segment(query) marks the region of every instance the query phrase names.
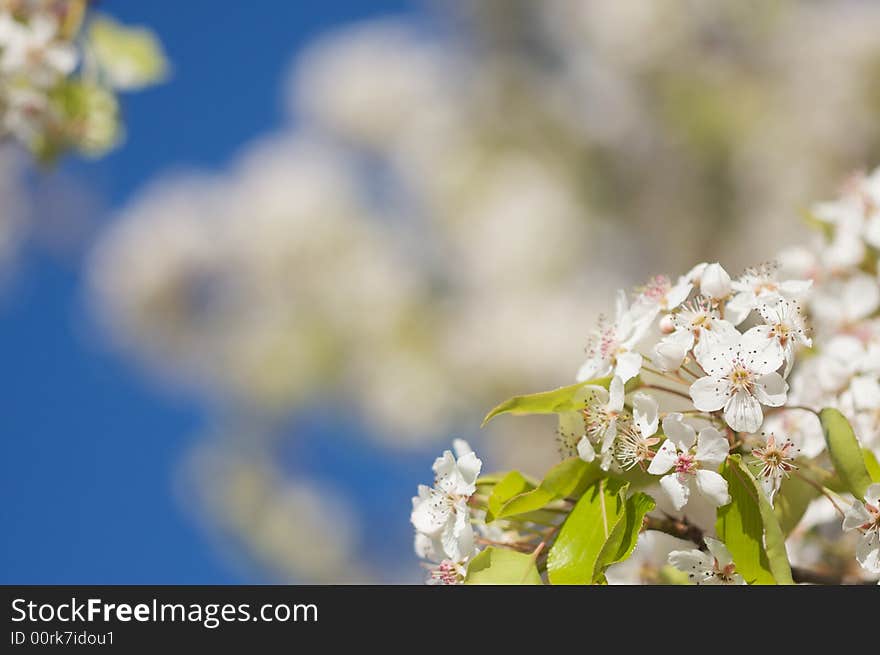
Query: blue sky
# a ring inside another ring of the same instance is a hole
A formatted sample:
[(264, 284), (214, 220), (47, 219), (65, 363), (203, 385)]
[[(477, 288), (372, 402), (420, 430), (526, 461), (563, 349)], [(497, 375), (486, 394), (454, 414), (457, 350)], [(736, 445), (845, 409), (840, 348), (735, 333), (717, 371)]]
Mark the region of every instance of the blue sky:
[[(175, 499), (174, 484), (182, 456), (206, 420), (192, 400), (169, 395), (94, 338), (83, 300), (78, 257), (64, 258), (32, 246), (25, 252), (15, 280), (0, 295), (0, 344), (3, 451), (0, 459), (2, 583), (226, 583), (267, 582), (257, 572), (233, 569)], [(68, 161), (62, 170), (98, 194), (108, 212), (123, 205), (133, 192), (158, 173), (177, 167), (222, 168), (245, 142), (279, 127), (285, 120), (281, 83), (294, 53), (316, 35), (341, 24), (383, 14), (416, 11), (412, 2), (397, 1), (300, 3), (287, 0), (229, 2), (153, 0), (149, 2), (104, 2), (101, 7), (124, 22), (146, 24), (160, 34), (175, 69), (169, 84), (124, 98), (128, 138), (123, 147), (99, 162)], [(353, 435), (346, 440), (323, 439), (307, 455), (307, 466), (317, 474), (344, 478), (352, 494), (369, 485), (364, 504), (366, 517), (392, 524), (386, 537), (408, 550), (407, 502), (417, 480), (426, 476), (430, 462), (423, 453), (399, 454), (374, 464), (369, 478), (363, 475), (370, 451), (353, 426), (331, 421), (317, 413), (299, 425), (316, 436), (328, 432)], [(401, 506), (399, 520), (388, 519), (389, 505)], [(375, 538), (365, 548), (382, 548)]]

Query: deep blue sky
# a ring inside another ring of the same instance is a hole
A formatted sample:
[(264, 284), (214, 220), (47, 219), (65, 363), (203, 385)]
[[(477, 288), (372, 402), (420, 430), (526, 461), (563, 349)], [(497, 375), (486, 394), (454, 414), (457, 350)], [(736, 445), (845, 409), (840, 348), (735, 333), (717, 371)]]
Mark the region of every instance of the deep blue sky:
[[(0, 461), (1, 583), (230, 583), (267, 581), (252, 571), (233, 570), (174, 497), (173, 485), (181, 457), (206, 421), (195, 403), (163, 393), (129, 363), (103, 348), (92, 336), (82, 300), (79, 259), (63, 259), (33, 246), (25, 252), (16, 279), (0, 296), (0, 387), (2, 446)], [(162, 38), (175, 70), (169, 84), (124, 98), (128, 138), (123, 147), (99, 162), (67, 162), (62, 170), (99, 194), (108, 209), (119, 208), (136, 189), (169, 166), (221, 168), (248, 140), (277, 128), (284, 120), (281, 82), (295, 51), (325, 29), (366, 17), (414, 10), (414, 3), (395, 0), (308, 3), (283, 0), (240, 2), (153, 0), (146, 2), (102, 2), (102, 8), (125, 22), (150, 25)], [(417, 479), (428, 477), (430, 461), (423, 453), (403, 455), (373, 465), (371, 478), (361, 476), (370, 448), (354, 435), (348, 443), (325, 439), (307, 455), (312, 471), (345, 478), (353, 494), (359, 485), (372, 485), (365, 504), (367, 515), (390, 525), (386, 539), (401, 540), (404, 553), (408, 547), (407, 500)], [(303, 429), (348, 433), (357, 430), (311, 417)], [(401, 505), (397, 521), (388, 516), (389, 504)]]

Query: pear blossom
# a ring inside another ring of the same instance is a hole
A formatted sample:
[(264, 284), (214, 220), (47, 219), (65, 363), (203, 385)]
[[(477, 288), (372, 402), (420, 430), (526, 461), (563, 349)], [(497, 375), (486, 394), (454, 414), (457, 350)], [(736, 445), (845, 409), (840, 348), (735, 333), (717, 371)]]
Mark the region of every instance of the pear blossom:
[(794, 463), (794, 458), (799, 455), (799, 451), (791, 439), (777, 439), (773, 433), (769, 433), (766, 437), (763, 445), (752, 449), (751, 454), (762, 467), (756, 476), (772, 506), (774, 498), (780, 487), (784, 478), (788, 476), (790, 472), (798, 468)]
[[(804, 409), (784, 408), (780, 411), (776, 411), (764, 420), (765, 433), (773, 433), (786, 434), (801, 456), (811, 459), (816, 457), (825, 450), (826, 444), (821, 425), (815, 413)], [(803, 404), (793, 394), (789, 394), (789, 401)], [(825, 406), (827, 402), (819, 404)]]
[(687, 573), (690, 580), (697, 585), (742, 585), (746, 584), (742, 576), (736, 572), (736, 568), (729, 550), (722, 542), (710, 537), (704, 538), (708, 553), (700, 550), (678, 550), (670, 553), (668, 560), (671, 565), (683, 572)]
[(443, 550), (438, 541), (418, 531), (415, 535), (414, 549), (419, 558), (431, 563), (427, 565), (428, 576), (425, 582), (429, 585), (453, 585), (463, 583), (467, 573), (467, 563), (476, 553), (476, 548), (473, 554), (465, 554), (458, 562), (443, 556)]
[(628, 470), (651, 459), (654, 455), (651, 448), (660, 442), (659, 438), (655, 437), (659, 424), (658, 403), (653, 397), (643, 393), (636, 393), (633, 397), (633, 422), (625, 426), (623, 430), (619, 432), (614, 447), (614, 455), (618, 463), (623, 470)]
[(812, 346), (812, 340), (807, 336), (805, 322), (798, 302), (780, 297), (760, 303), (757, 309), (765, 324), (752, 328), (753, 334), (760, 335), (768, 341), (774, 341), (778, 343), (782, 350), (785, 362), (783, 377), (787, 377), (793, 365), (795, 352), (798, 346), (808, 347)]
[(601, 387), (596, 387), (593, 392), (592, 402), (588, 402), (583, 412), (584, 434), (576, 445), (578, 454), (584, 461), (591, 462), (595, 457), (595, 450), (593, 444), (599, 445), (602, 458), (603, 468), (608, 469), (612, 452), (612, 446), (617, 435), (618, 421), (624, 406), (625, 387), (620, 377), (615, 376), (610, 383), (608, 391)]
[(812, 280), (794, 280), (778, 281), (776, 267), (770, 264), (766, 264), (761, 266), (748, 269), (736, 280), (731, 283), (734, 295), (725, 307), (725, 317), (735, 325), (742, 323), (752, 311), (762, 302), (771, 302), (781, 297), (792, 299), (797, 299), (805, 295), (812, 285)]
[(863, 502), (855, 500), (845, 513), (842, 529), (846, 531), (859, 530), (862, 536), (856, 550), (856, 557), (860, 565), (870, 573), (880, 573), (880, 483), (874, 483), (868, 487)]
[(721, 300), (726, 298), (732, 292), (732, 285), (730, 276), (722, 266), (718, 263), (711, 263), (704, 268), (700, 277), (700, 289), (702, 294), (715, 300)]
[(783, 364), (782, 348), (776, 340), (769, 341), (765, 335), (753, 328), (744, 334), (710, 350), (698, 361), (708, 375), (698, 379), (690, 386), (690, 394), (696, 408), (701, 411), (710, 412), (724, 409), (724, 419), (730, 427), (737, 431), (754, 432), (758, 430), (763, 420), (762, 405), (777, 407), (785, 403), (788, 386), (780, 374), (775, 371)]
[(682, 306), (671, 318), (673, 331), (658, 342), (653, 351), (652, 360), (662, 371), (673, 371), (680, 367), (688, 353), (693, 349), (698, 358), (719, 344), (737, 337), (739, 333), (731, 323), (722, 319), (710, 299), (702, 296)]
[(575, 405), (583, 402), (583, 409), (560, 413), (557, 433), (561, 456), (566, 457), (577, 455), (585, 461), (590, 462), (596, 458), (595, 446), (599, 446), (599, 451), (603, 456), (603, 460), (610, 464), (611, 447), (617, 434), (617, 425), (624, 408), (625, 387), (620, 378), (614, 377), (609, 385), (609, 389), (595, 385), (588, 385), (579, 391), (574, 398)]
[(603, 377), (613, 373), (625, 383), (637, 375), (642, 367), (642, 355), (635, 349), (647, 333), (659, 310), (656, 304), (645, 302), (635, 302), (630, 306), (625, 291), (620, 291), (617, 296), (615, 322), (609, 326), (602, 320), (594, 335), (588, 357), (577, 373), (577, 382)]
[(693, 491), (706, 498), (717, 507), (730, 503), (727, 481), (716, 471), (729, 454), (729, 446), (725, 436), (713, 427), (702, 428), (697, 436), (695, 428), (684, 421), (681, 413), (671, 413), (663, 421), (663, 431), (668, 437), (654, 456), (648, 468), (648, 473), (656, 475), (666, 474), (660, 481), (660, 485), (677, 510), (681, 510), (688, 502)]
[(461, 454), (457, 459), (449, 449), (434, 461), (435, 484), (433, 488), (423, 485), (419, 485), (418, 496), (414, 497), (411, 520), (417, 531), (434, 540), (434, 552), (444, 554), (448, 559), (459, 562), (474, 554), (474, 537), (467, 500), (476, 490), (476, 480), (483, 464), (463, 441), (456, 444)]
[(0, 32), (3, 38), (2, 49), (0, 56), (0, 72), (9, 75), (21, 75), (26, 77), (31, 84), (40, 87), (48, 87), (58, 79), (71, 73), (77, 65), (77, 52), (73, 45), (59, 39), (59, 23), (51, 14), (40, 12), (29, 17), (27, 24), (12, 20), (6, 15), (2, 21), (3, 26)]
[(687, 299), (693, 287), (692, 282), (685, 277), (680, 277), (674, 285), (669, 278), (664, 275), (656, 275), (641, 290), (640, 298), (649, 304), (655, 304), (663, 311), (673, 311)]

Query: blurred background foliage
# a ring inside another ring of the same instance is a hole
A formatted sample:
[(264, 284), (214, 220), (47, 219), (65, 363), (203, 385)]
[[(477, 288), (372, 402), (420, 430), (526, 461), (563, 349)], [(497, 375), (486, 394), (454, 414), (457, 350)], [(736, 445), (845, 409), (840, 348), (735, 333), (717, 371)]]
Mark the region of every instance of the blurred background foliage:
[[(287, 118), (242, 147), (231, 161), (182, 170), (175, 161), (143, 184), (87, 239), (84, 288), (96, 336), (150, 377), (153, 387), (201, 408), (178, 478), (178, 496), (224, 555), (245, 569), (244, 579), (332, 582), (419, 580), (417, 562), (409, 553), (408, 504), (416, 481), (428, 480), (427, 457), (454, 435), (467, 437), (491, 465), (540, 472), (556, 457), (552, 426), (540, 420), (499, 421), (482, 433), (476, 429), (486, 408), (515, 393), (567, 384), (579, 365), (590, 329), (618, 286), (638, 285), (655, 273), (678, 274), (696, 261), (718, 259), (732, 272), (801, 239), (800, 208), (831, 192), (849, 173), (880, 161), (880, 5), (865, 1), (821, 2), (546, 0), (453, 0), (412, 5), (406, 13), (341, 24), (312, 35), (296, 53), (283, 86)], [(5, 211), (0, 214), (0, 256), (8, 260), (36, 220), (27, 218), (28, 195), (14, 181), (21, 167), (14, 153), (3, 153)], [(167, 139), (187, 127), (169, 123)], [(151, 437), (174, 443), (173, 433)]]

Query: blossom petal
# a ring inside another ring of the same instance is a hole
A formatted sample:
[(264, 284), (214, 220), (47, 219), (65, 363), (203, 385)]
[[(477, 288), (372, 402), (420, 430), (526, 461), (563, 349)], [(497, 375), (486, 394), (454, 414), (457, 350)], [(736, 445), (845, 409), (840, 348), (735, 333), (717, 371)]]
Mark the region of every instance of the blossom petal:
[(729, 453), (729, 444), (723, 433), (712, 427), (706, 427), (700, 431), (697, 441), (696, 458), (703, 468), (710, 469), (717, 469), (725, 460)]
[(735, 431), (750, 432), (757, 432), (763, 421), (762, 410), (759, 401), (745, 391), (737, 391), (729, 400), (724, 409), (724, 418), (728, 425)]
[(683, 474), (674, 473), (664, 476), (660, 481), (660, 485), (666, 493), (676, 510), (680, 510), (687, 504), (690, 494), (690, 487), (686, 480), (682, 480)]
[(607, 405), (609, 410), (618, 412), (622, 410), (624, 405), (625, 391), (624, 381), (619, 376), (614, 376), (609, 386), (609, 397)]
[(687, 451), (693, 446), (696, 441), (696, 430), (689, 424), (683, 421), (683, 414), (675, 412), (667, 415), (663, 420), (663, 433), (670, 439), (683, 451)]
[(475, 483), (480, 473), (482, 466), (482, 462), (473, 451), (471, 451), (458, 458), (456, 464), (460, 477), (461, 486), (458, 487), (457, 493), (468, 496), (474, 493), (476, 489)]
[(861, 501), (855, 500), (845, 512), (842, 528), (847, 531), (857, 529), (861, 526), (871, 521), (872, 517)]
[(577, 445), (578, 456), (585, 462), (592, 462), (595, 458), (595, 449), (587, 437), (583, 436), (579, 441)]
[(745, 291), (735, 295), (725, 306), (725, 317), (734, 325), (738, 325), (744, 321), (755, 307), (757, 303), (757, 299), (754, 293), (750, 291)]
[(693, 285), (685, 279), (682, 279), (668, 291), (666, 295), (666, 299), (665, 310), (673, 310), (686, 300), (690, 293), (693, 287)]
[(714, 471), (702, 469), (696, 471), (696, 484), (699, 491), (716, 505), (720, 507), (729, 503), (731, 499), (728, 493), (728, 487), (727, 482), (721, 475)]
[(737, 336), (721, 336), (710, 332), (702, 331), (698, 346), (705, 345), (708, 335), (712, 334), (712, 339), (717, 339), (709, 349), (695, 349), (695, 353), (702, 368), (711, 376), (723, 377), (729, 374), (733, 369), (739, 353), (740, 334), (734, 330)]
[(640, 373), (642, 362), (642, 356), (634, 352), (621, 353), (617, 358), (617, 363), (615, 373), (624, 383), (628, 381)]
[(880, 483), (872, 483), (867, 489), (865, 495), (865, 501), (871, 505), (876, 508), (880, 506)]
[(730, 397), (730, 385), (728, 381), (722, 378), (710, 376), (706, 376), (695, 381), (690, 388), (690, 395), (697, 410), (704, 411), (715, 411), (724, 407)]
[(763, 404), (772, 407), (778, 407), (783, 405), (787, 399), (788, 386), (787, 382), (777, 372), (772, 372), (761, 377), (754, 383), (754, 394), (758, 401)]
[(880, 533), (876, 530), (872, 530), (863, 536), (856, 549), (856, 558), (864, 569), (872, 573), (876, 573), (880, 572)]
[(707, 579), (714, 578), (713, 571), (714, 562), (711, 560), (711, 556), (699, 550), (694, 549), (692, 550), (684, 550), (672, 551), (669, 555), (668, 562), (677, 569), (688, 574), (689, 579), (696, 584), (703, 584)]
[(693, 346), (694, 342), (693, 333), (689, 330), (676, 330), (659, 341), (653, 350), (652, 356), (652, 360), (657, 367), (663, 371), (673, 371), (678, 369), (682, 364), (688, 352)]
[(648, 469), (648, 473), (655, 475), (661, 475), (669, 471), (673, 466), (677, 459), (677, 451), (675, 445), (671, 440), (667, 439), (661, 446), (655, 454), (650, 463)]
[(722, 299), (728, 296), (731, 291), (731, 279), (729, 275), (719, 263), (715, 262), (707, 265), (703, 271), (700, 281), (701, 292), (705, 295), (715, 299)]
[(658, 412), (658, 404), (655, 398), (643, 393), (638, 393), (633, 396), (633, 408), (634, 420), (644, 438), (651, 437), (657, 430), (659, 421)]
[(426, 498), (414, 499), (414, 507), (411, 514), (411, 522), (417, 531), (423, 532), (429, 536), (436, 536), (442, 531), (448, 522), (451, 510), (451, 506), (441, 494), (430, 493)]
[(777, 370), (782, 366), (784, 359), (783, 349), (778, 340), (770, 336), (771, 326), (762, 325), (751, 328), (743, 335), (740, 344), (740, 352), (747, 369), (759, 374), (766, 374)]
[(724, 543), (712, 537), (703, 537), (707, 548), (718, 564), (718, 568), (722, 569), (734, 563), (732, 556)]

